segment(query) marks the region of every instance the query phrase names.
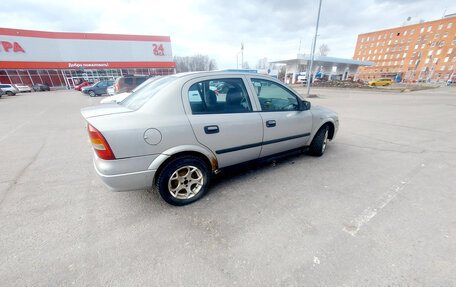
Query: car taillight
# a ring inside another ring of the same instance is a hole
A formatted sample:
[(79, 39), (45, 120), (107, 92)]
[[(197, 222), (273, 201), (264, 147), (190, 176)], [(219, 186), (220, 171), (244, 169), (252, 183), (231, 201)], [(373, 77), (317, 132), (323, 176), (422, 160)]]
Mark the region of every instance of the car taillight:
[(89, 124), (88, 129), (90, 140), (95, 151), (100, 158), (106, 160), (112, 160), (116, 159), (109, 145), (106, 140), (103, 136), (99, 131)]
[(115, 87), (116, 88), (116, 92), (120, 91), (119, 90), (119, 85), (117, 83)]

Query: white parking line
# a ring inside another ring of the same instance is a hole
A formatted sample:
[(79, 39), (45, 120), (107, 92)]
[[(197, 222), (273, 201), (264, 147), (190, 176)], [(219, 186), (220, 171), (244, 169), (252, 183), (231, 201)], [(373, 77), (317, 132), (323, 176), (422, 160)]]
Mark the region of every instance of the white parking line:
[(372, 207), (368, 207), (355, 218), (351, 220), (349, 225), (345, 225), (342, 230), (348, 233), (353, 236), (355, 236), (361, 228), (362, 226), (366, 224), (373, 218), (397, 196), (406, 186), (410, 181), (410, 177), (414, 176), (420, 168), (426, 166), (422, 163), (416, 168), (411, 171), (411, 176), (401, 180), (399, 184), (393, 186), (386, 192), (380, 197), (376, 204)]

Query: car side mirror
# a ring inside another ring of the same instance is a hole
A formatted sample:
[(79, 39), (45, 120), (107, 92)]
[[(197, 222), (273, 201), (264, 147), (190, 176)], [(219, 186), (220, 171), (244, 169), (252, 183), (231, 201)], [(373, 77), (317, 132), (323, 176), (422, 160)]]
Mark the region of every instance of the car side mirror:
[(303, 111), (310, 110), (311, 106), (311, 103), (307, 101), (303, 100), (301, 100), (300, 103), (300, 110)]

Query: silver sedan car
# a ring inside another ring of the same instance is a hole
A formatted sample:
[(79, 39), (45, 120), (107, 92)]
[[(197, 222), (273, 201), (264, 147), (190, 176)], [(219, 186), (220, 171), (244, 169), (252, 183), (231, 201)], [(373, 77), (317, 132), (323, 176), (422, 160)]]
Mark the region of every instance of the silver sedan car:
[(338, 116), (335, 112), (319, 107), (311, 107), (310, 102), (304, 100), (294, 91), (272, 77), (251, 73), (227, 72), (200, 72), (170, 75), (156, 80), (134, 93), (118, 104), (105, 104), (84, 108), (80, 111), (88, 124), (89, 137), (94, 150), (94, 164), (96, 172), (111, 190), (118, 191), (156, 188), (165, 201), (174, 205), (185, 205), (200, 199), (208, 189), (212, 175), (227, 167), (254, 160), (265, 159), (290, 151), (306, 151), (315, 156), (320, 156), (324, 153), (328, 140), (334, 139), (339, 126)]

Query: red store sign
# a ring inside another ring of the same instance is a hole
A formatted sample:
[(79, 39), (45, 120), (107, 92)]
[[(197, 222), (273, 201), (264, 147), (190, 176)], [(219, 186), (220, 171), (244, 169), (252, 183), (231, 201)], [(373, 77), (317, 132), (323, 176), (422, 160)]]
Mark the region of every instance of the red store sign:
[[(6, 41), (1, 41), (1, 45), (3, 49), (3, 51), (8, 52), (16, 52), (14, 53), (20, 52), (25, 53), (25, 50), (18, 44), (20, 43), (14, 42), (13, 43)], [(0, 50), (1, 52), (1, 48)]]

